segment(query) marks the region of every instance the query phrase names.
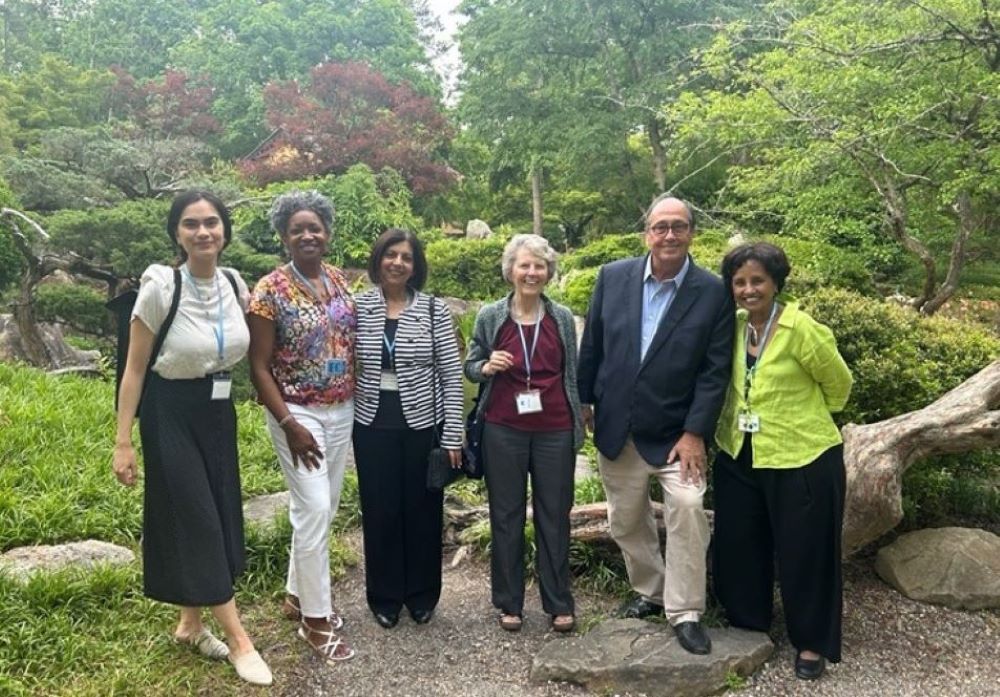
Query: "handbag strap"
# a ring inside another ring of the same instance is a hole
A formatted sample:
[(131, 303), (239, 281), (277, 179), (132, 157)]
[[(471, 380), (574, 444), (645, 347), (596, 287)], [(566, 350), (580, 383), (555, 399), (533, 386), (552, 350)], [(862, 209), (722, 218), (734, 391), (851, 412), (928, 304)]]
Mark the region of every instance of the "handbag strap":
[(438, 375), (436, 349), (435, 316), (436, 296), (429, 295), (430, 306), (429, 311), (430, 324), (432, 364), (432, 402), (433, 424), (434, 434), (436, 442), (440, 443), (437, 394), (438, 390)]

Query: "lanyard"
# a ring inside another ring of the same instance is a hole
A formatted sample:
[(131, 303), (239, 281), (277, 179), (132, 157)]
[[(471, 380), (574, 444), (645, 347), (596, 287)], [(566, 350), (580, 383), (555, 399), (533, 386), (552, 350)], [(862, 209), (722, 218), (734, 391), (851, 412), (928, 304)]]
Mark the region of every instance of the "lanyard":
[[(225, 343), (224, 332), (224, 322), (223, 303), (221, 287), (218, 270), (216, 270), (214, 276), (218, 301), (217, 327), (213, 327), (213, 333), (217, 342), (218, 359), (221, 365), (223, 361)], [(185, 264), (182, 269), (189, 280), (192, 288), (199, 301), (204, 301), (196, 282), (193, 276)]]
[(382, 335), (383, 343), (387, 350), (389, 357), (390, 363), (394, 368), (395, 362), (394, 351), (397, 340), (395, 334), (392, 341), (389, 340), (388, 335), (384, 330)]
[(531, 379), (531, 362), (535, 353), (541, 329), (541, 325), (543, 314), (543, 309), (541, 303), (539, 303), (536, 320), (535, 331), (532, 342), (531, 352), (529, 354), (525, 337), (522, 325), (516, 322), (525, 358), (525, 366), (527, 377), (526, 385), (529, 390), (531, 389), (530, 385)]
[[(772, 306), (768, 321), (765, 326), (759, 351), (753, 366), (746, 370), (744, 389), (744, 399), (748, 412), (750, 408), (750, 402), (749, 395), (752, 385), (754, 376), (762, 361), (765, 349), (768, 343), (770, 336), (770, 330), (778, 309), (778, 303), (775, 301)], [(748, 317), (747, 335), (750, 330)]]

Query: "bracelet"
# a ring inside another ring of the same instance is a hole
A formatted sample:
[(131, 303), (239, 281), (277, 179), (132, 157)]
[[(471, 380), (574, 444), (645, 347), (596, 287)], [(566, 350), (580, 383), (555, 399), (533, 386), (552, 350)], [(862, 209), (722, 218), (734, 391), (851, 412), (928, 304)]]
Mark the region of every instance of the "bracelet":
[(294, 416), (290, 413), (289, 413), (278, 422), (279, 427), (284, 427), (286, 423), (287, 423), (294, 419)]

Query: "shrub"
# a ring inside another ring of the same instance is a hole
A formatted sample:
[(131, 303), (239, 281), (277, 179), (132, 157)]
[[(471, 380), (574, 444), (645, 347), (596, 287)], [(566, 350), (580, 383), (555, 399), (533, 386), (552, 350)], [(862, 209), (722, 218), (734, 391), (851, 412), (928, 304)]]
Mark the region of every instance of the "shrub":
[(485, 240), (440, 240), (426, 245), (426, 253), (429, 269), (427, 285), (427, 292), (439, 295), (479, 300), (494, 300), (506, 294), (510, 289), (501, 272), (501, 254), (508, 239), (495, 235)]
[(1000, 353), (1000, 340), (973, 326), (944, 318), (925, 318), (907, 309), (882, 301), (868, 299), (850, 291), (831, 289), (805, 296), (801, 304), (814, 318), (830, 327), (836, 335), (838, 347), (854, 374), (855, 384), (848, 407), (840, 417), (842, 421), (865, 423), (881, 420), (925, 406), (983, 368)]
[(113, 330), (110, 312), (104, 307), (106, 296), (92, 287), (86, 285), (67, 283), (47, 283), (36, 287), (34, 297), (36, 316), (40, 321), (62, 322), (83, 333), (99, 335), (105, 335)]

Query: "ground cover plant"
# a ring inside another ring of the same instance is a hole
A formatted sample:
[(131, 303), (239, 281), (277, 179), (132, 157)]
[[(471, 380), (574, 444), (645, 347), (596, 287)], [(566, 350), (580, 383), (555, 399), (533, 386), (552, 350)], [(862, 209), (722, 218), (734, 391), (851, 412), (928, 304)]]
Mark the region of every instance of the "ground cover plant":
[[(143, 597), (139, 563), (127, 567), (35, 575), (26, 585), (0, 573), (0, 695), (64, 695), (239, 694), (242, 687), (228, 669), (173, 646), (169, 637), (176, 619), (176, 609)], [(91, 538), (114, 542), (140, 552), (142, 489), (120, 487), (110, 471), (110, 453), (114, 430), (111, 383), (74, 376), (48, 376), (35, 369), (0, 362), (0, 544), (0, 550), (37, 543), (57, 543)], [(237, 587), (237, 601), (245, 613), (253, 613), (255, 604), (270, 604), (283, 593), (290, 528), (285, 519), (269, 530), (247, 527), (247, 570)], [(237, 405), (244, 497), (272, 492), (285, 488), (265, 430), (260, 406), (245, 401)], [(338, 530), (358, 525), (356, 479), (347, 476)], [(331, 560), (335, 574), (357, 561), (333, 536)]]

